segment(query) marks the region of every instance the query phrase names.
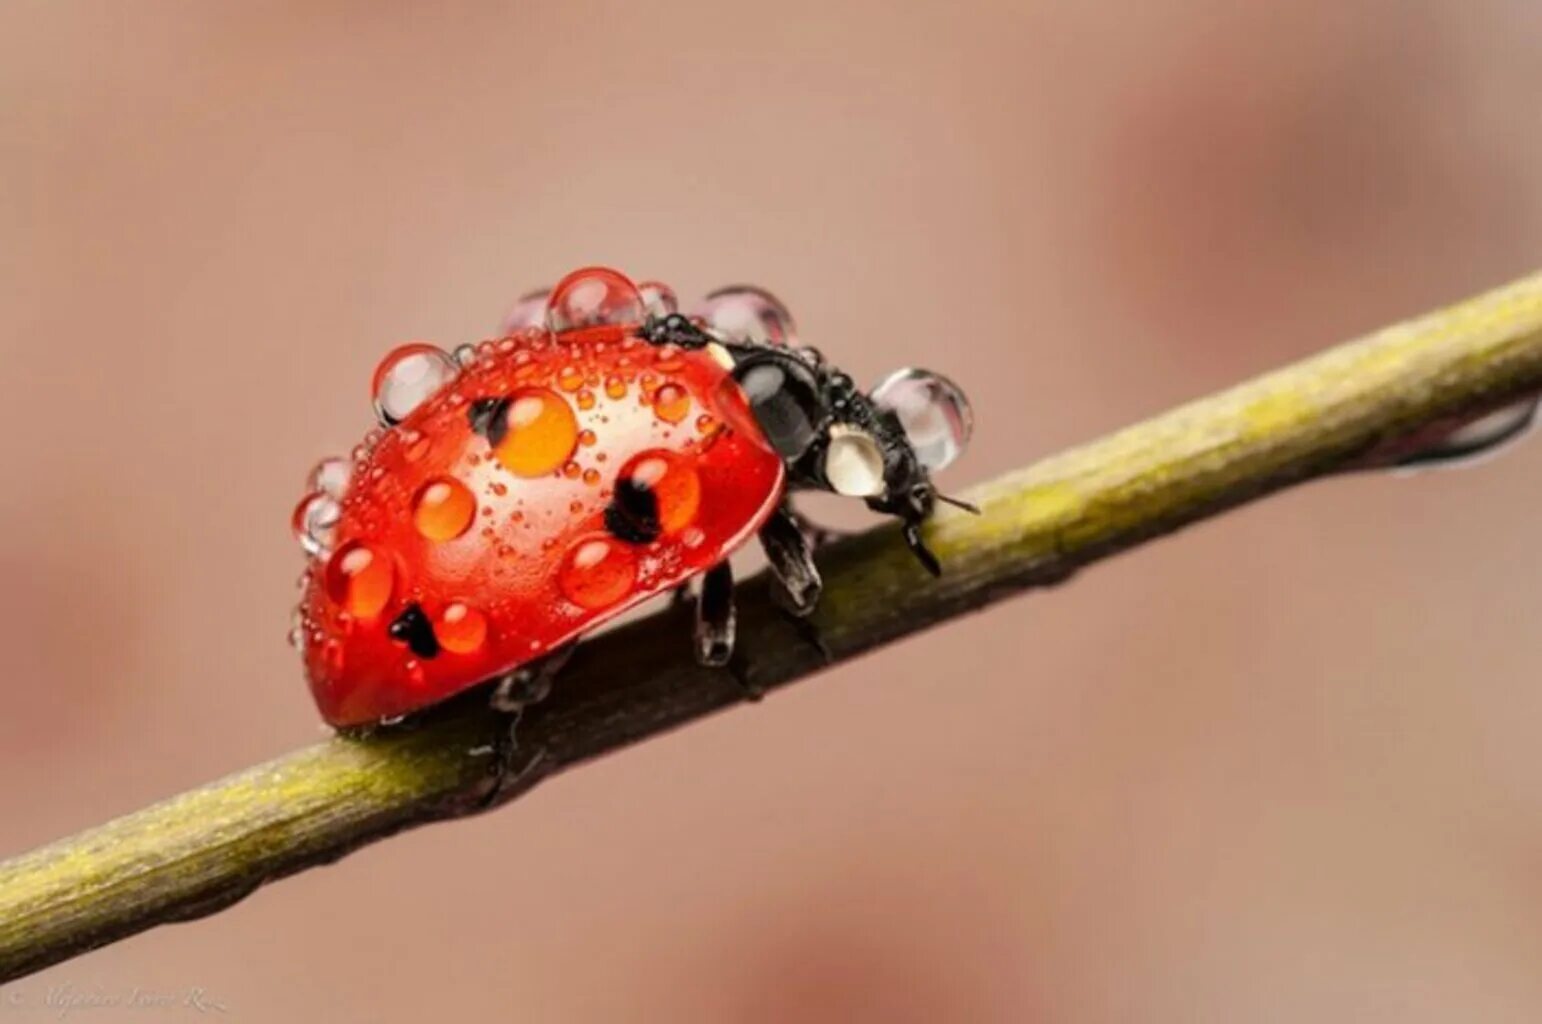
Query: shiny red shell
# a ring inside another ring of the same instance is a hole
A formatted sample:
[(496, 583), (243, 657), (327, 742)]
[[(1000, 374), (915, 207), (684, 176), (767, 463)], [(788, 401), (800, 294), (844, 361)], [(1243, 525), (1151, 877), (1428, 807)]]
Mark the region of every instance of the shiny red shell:
[[(476, 361), (356, 458), (329, 556), (310, 563), (301, 604), (304, 659), (312, 693), (325, 720), (338, 727), (365, 724), (409, 714), (530, 661), (725, 559), (757, 530), (781, 499), (785, 468), (757, 429), (726, 369), (708, 352), (651, 345), (633, 336), (636, 327), (600, 326), (550, 335), (542, 329), (482, 347)], [(607, 531), (605, 510), (623, 476), (645, 483), (658, 500), (658, 538), (636, 544)], [(432, 627), (439, 650), (425, 658), (391, 632), (391, 624), (414, 603)], [(472, 428), (475, 402), (506, 397), (500, 444)]]

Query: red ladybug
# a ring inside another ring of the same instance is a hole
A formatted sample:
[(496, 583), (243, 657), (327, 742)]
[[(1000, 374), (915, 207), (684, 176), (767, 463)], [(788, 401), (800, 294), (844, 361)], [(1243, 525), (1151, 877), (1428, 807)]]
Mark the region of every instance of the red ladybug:
[(783, 607), (800, 616), (812, 611), (821, 588), (809, 539), (786, 502), (788, 491), (811, 487), (862, 498), (873, 509), (901, 517), (909, 545), (932, 573), (939, 570), (917, 531), (938, 497), (928, 474), (959, 454), (971, 431), (969, 405), (951, 382), (923, 371), (901, 370), (867, 395), (811, 348), (797, 345), (791, 318), (774, 297), (744, 286), (712, 294), (690, 319), (675, 311), (673, 293), (656, 283), (638, 287), (616, 271), (587, 267), (514, 308), (501, 340), (446, 353), (423, 344), (402, 346), (385, 358), (374, 376), (374, 407), (380, 423), (349, 460), (330, 459), (316, 467), (293, 524), (310, 557), (293, 639), (302, 649), (312, 692), (324, 718), (335, 726), (364, 725), (407, 715), (482, 682), (499, 680), (494, 703), (513, 710), (539, 698), (575, 639), (638, 603), (700, 577), (695, 652), (703, 664), (725, 665), (732, 650), (734, 623), (729, 555), (757, 533), (765, 546)]

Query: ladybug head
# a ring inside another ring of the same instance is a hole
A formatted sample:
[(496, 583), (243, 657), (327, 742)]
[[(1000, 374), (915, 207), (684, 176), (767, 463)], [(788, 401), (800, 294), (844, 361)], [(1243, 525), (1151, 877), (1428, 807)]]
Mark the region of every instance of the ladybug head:
[(964, 451), (972, 431), (972, 413), (963, 392), (947, 378), (924, 370), (902, 369), (889, 376), (870, 392), (861, 392), (849, 375), (826, 364), (815, 349), (785, 347), (755, 347), (736, 350), (734, 374), (765, 437), (786, 462), (794, 484), (863, 499), (871, 509), (901, 518), (907, 543), (926, 568), (936, 575), (940, 566), (922, 541), (918, 527), (939, 500), (972, 510), (970, 505), (938, 494), (930, 474), (952, 463)]

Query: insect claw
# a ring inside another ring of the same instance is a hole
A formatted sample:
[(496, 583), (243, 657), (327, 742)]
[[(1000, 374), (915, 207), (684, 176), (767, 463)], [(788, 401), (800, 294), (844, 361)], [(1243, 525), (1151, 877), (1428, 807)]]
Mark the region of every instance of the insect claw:
[(912, 523), (904, 526), (904, 538), (909, 548), (923, 567), (934, 577), (940, 577), (942, 571), (941, 566), (934, 553), (929, 550), (921, 537), (918, 525)]

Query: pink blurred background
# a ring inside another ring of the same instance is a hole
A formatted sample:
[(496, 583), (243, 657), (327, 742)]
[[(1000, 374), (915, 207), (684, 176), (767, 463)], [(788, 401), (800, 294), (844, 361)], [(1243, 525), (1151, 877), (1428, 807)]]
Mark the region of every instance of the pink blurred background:
[[(867, 381), (906, 362), (945, 368), (970, 390), (980, 424), (974, 449), (947, 481), (961, 487), (1363, 331), (1511, 279), (1542, 264), (1542, 22), (1530, 0), (1103, 4), (671, 4), (11, 3), (0, 9), (0, 574), (5, 713), (0, 718), (0, 855), (16, 853), (322, 736), (285, 635), (300, 559), (286, 521), (312, 460), (348, 448), (368, 425), (368, 375), (394, 342), (483, 338), (514, 296), (590, 261), (672, 281), (685, 295), (748, 279), (782, 294), (807, 337)], [(1469, 472), (1314, 484), (1097, 567), (1068, 587), (1012, 602), (557, 780), (502, 813), (406, 835), (267, 889), (214, 919), (157, 930), (10, 986), (31, 1013), (54, 985), (89, 993), (203, 988), (243, 1021), (1536, 1021), (1542, 1014), (1542, 663), (1537, 513), (1542, 450), (1533, 445)]]

